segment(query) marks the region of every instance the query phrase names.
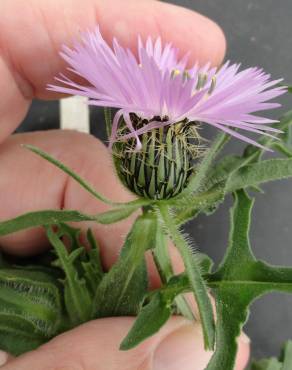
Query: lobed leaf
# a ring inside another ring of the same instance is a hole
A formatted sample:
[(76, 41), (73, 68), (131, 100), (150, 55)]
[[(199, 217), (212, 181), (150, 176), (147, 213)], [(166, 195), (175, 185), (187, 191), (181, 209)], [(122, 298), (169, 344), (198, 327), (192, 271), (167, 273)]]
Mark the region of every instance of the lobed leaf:
[(278, 291), (292, 293), (292, 269), (280, 267), (270, 266), (262, 261), (256, 260), (251, 250), (248, 236), (249, 232), (251, 213), (253, 202), (246, 194), (243, 190), (236, 192), (234, 206), (231, 212), (231, 228), (228, 247), (225, 257), (219, 267), (217, 271), (209, 276), (209, 286), (211, 287), (216, 298), (217, 317), (216, 332), (216, 349), (206, 370), (233, 370), (237, 349), (237, 344), (236, 339), (240, 333), (242, 327), (246, 321), (249, 313), (249, 306), (254, 300), (267, 293), (274, 291)]

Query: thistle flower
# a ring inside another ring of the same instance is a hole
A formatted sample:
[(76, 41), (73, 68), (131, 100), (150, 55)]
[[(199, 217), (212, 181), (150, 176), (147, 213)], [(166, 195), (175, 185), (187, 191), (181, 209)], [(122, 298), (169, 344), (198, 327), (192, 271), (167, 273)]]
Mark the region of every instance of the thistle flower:
[[(270, 80), (270, 76), (257, 67), (239, 71), (240, 65), (227, 62), (219, 69), (212, 67), (208, 64), (202, 67), (197, 64), (188, 69), (188, 56), (178, 58), (178, 51), (169, 43), (163, 46), (160, 37), (155, 42), (149, 37), (145, 43), (138, 37), (138, 54), (137, 58), (130, 50), (123, 48), (114, 38), (112, 48), (105, 42), (98, 28), (93, 31), (82, 34), (81, 40), (74, 43), (73, 49), (64, 46), (60, 56), (69, 64), (69, 70), (89, 82), (85, 85), (77, 83), (63, 75), (56, 78), (63, 86), (48, 85), (50, 90), (64, 93), (82, 95), (90, 98), (89, 104), (98, 106), (118, 108), (113, 120), (110, 147), (115, 146), (116, 157), (123, 160), (118, 163), (123, 173), (123, 180), (127, 186), (140, 195), (159, 198), (173, 196), (184, 187), (192, 167), (189, 159), (187, 165), (176, 165), (175, 170), (171, 169), (177, 158), (174, 152), (181, 156), (181, 151), (185, 151), (194, 158), (199, 156), (199, 136), (197, 131), (198, 123), (207, 123), (232, 135), (246, 142), (260, 146), (256, 141), (240, 133), (238, 129), (270, 136), (279, 130), (267, 125), (275, 121), (254, 115), (254, 112), (276, 108), (280, 104), (269, 101), (285, 92), (285, 88), (277, 85), (281, 80)], [(137, 165), (137, 157), (144, 167), (146, 162), (151, 171), (149, 175)], [(166, 187), (172, 172), (172, 181), (181, 185)], [(197, 145), (192, 147), (191, 139), (195, 135)], [(154, 151), (150, 156), (149, 148), (154, 146)], [(163, 165), (159, 162), (163, 151)], [(153, 175), (154, 168), (159, 174)], [(163, 173), (157, 169), (164, 167)], [(168, 163), (164, 164), (167, 157)]]

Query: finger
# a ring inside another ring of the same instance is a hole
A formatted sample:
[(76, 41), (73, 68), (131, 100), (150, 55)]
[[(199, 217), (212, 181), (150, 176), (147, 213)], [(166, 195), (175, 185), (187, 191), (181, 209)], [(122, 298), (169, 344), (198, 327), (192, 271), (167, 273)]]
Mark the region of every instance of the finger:
[[(44, 370), (135, 370), (177, 370), (181, 369), (188, 370), (204, 370), (212, 354), (213, 353), (204, 351), (201, 327), (197, 324), (190, 324), (180, 317), (172, 317), (168, 322), (157, 334), (130, 351), (122, 352), (118, 349), (121, 342), (131, 327), (134, 319), (130, 318), (114, 318), (97, 320), (83, 325), (54, 339), (37, 350), (26, 354), (8, 363), (2, 370), (29, 370), (33, 369)], [(248, 358), (241, 357), (240, 364), (238, 361), (236, 370), (243, 370)], [(246, 351), (245, 344), (240, 344), (240, 352)]]
[[(109, 210), (108, 206), (97, 200), (73, 180), (57, 168), (21, 146), (21, 144), (31, 144), (39, 147), (66, 164), (92, 184), (98, 191), (114, 201), (126, 202), (134, 198), (133, 194), (123, 187), (114, 172), (112, 160), (108, 150), (100, 141), (89, 135), (79, 133), (72, 131), (49, 131), (12, 135), (0, 148), (0, 204), (0, 220), (8, 219), (27, 212), (45, 209), (76, 209), (89, 214), (94, 214)], [(136, 215), (133, 217), (113, 225), (99, 225), (95, 223), (79, 223), (76, 227), (81, 227), (85, 234), (88, 227), (92, 228), (101, 248), (103, 264), (107, 270), (118, 258), (120, 249)], [(20, 255), (29, 255), (38, 253), (48, 247), (48, 242), (42, 228), (34, 228), (0, 238), (1, 248), (9, 253)], [(159, 278), (150, 256), (148, 256), (150, 274), (153, 287), (159, 286)], [(176, 250), (172, 250), (173, 262), (177, 272), (181, 272), (184, 268)]]
[(0, 367), (1, 367), (7, 363), (7, 362), (12, 360), (14, 358), (6, 352), (1, 350), (0, 351)]
[[(110, 207), (97, 200), (63, 172), (48, 162), (21, 146), (21, 144), (30, 144), (38, 146), (70, 167), (90, 182), (98, 191), (114, 201), (130, 201), (134, 196), (121, 185), (113, 170), (113, 164), (108, 151), (103, 144), (92, 136), (71, 131), (59, 131), (54, 131), (12, 135), (0, 148), (0, 198), (1, 202), (0, 219), (11, 218), (26, 212), (44, 209), (77, 209), (91, 214), (95, 214), (106, 210)], [(8, 248), (10, 252), (29, 254), (34, 251), (39, 252), (39, 246), (47, 244), (42, 229), (35, 229), (0, 238), (2, 248)], [(123, 239), (131, 222), (127, 220), (127, 224), (117, 223), (114, 227), (108, 226), (101, 226), (91, 223), (81, 224), (86, 228), (90, 226), (96, 226), (96, 234), (104, 248), (114, 254), (118, 255), (118, 248), (113, 245), (121, 245)]]
[[(248, 362), (250, 354), (250, 340), (248, 336), (243, 332), (242, 332), (240, 336), (237, 338), (238, 348), (235, 367), (234, 366), (234, 370), (244, 370)], [(192, 293), (188, 293), (183, 295), (194, 314), (194, 317), (198, 320), (197, 323), (201, 325), (200, 315), (198, 306), (196, 302)], [(216, 321), (217, 320), (216, 309), (216, 305), (215, 300), (211, 294), (209, 294), (213, 308), (213, 313)], [(177, 256), (176, 257), (175, 261), (179, 261), (181, 257)]]
[[(222, 31), (214, 22), (192, 11), (176, 6), (155, 1), (145, 0), (106, 0), (84, 0), (81, 5), (79, 0), (25, 0), (1, 0), (0, 5), (0, 80), (2, 86), (0, 100), (0, 141), (13, 131), (25, 114), (30, 100), (34, 97), (43, 98), (57, 98), (57, 94), (47, 92), (46, 86), (65, 66), (58, 53), (62, 44), (70, 44), (80, 31), (92, 28), (99, 24), (107, 40), (111, 41), (113, 36), (117, 36), (123, 45), (135, 48), (138, 33), (144, 37), (161, 35), (164, 41), (172, 41), (184, 53), (190, 50), (192, 61), (204, 62), (209, 61), (214, 64), (220, 63), (224, 55), (225, 49), (225, 41)], [(2, 109), (6, 114), (4, 119)]]
[(238, 348), (235, 366), (235, 370), (245, 370), (249, 362), (250, 354), (250, 340), (248, 336), (244, 333), (243, 332), (237, 340), (238, 344)]

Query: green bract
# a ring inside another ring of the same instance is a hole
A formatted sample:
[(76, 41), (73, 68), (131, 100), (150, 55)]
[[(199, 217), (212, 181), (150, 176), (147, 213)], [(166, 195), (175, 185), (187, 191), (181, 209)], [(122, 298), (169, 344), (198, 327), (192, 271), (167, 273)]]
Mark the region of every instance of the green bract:
[[(203, 147), (197, 131), (195, 123), (180, 122), (174, 125), (155, 129), (145, 133), (141, 137), (142, 148), (139, 151), (135, 150), (136, 143), (134, 138), (123, 142), (116, 142), (113, 147), (113, 156), (117, 172), (121, 180), (128, 188), (139, 196), (152, 199), (169, 199), (180, 193), (186, 187), (189, 178), (194, 170), (194, 160), (200, 157), (203, 152)], [(135, 124), (139, 128), (139, 121)]]
[[(229, 137), (220, 133), (193, 169), (192, 159), (196, 157), (188, 152), (191, 144), (185, 136), (187, 132), (174, 125), (166, 129), (157, 129), (142, 136), (142, 152), (133, 151), (133, 142), (118, 142), (113, 151), (118, 172), (123, 182), (141, 197), (129, 203), (115, 203), (99, 194), (93, 187), (67, 167), (39, 149), (31, 146), (26, 147), (58, 167), (96, 198), (111, 207), (109, 211), (94, 216), (71, 210), (45, 210), (34, 212), (0, 223), (0, 236), (38, 226), (44, 227), (52, 247), (47, 259), (35, 265), (18, 266), (2, 258), (0, 269), (0, 347), (16, 355), (35, 348), (58, 334), (84, 322), (101, 317), (127, 315), (137, 315), (137, 319), (121, 345), (121, 350), (129, 350), (157, 332), (167, 321), (172, 314), (181, 314), (192, 320), (196, 319), (183, 294), (191, 291), (196, 298), (204, 336), (205, 348), (215, 351), (206, 370), (233, 370), (237, 348), (237, 338), (248, 317), (250, 303), (271, 291), (292, 293), (292, 268), (273, 266), (255, 258), (249, 242), (249, 231), (254, 200), (249, 194), (251, 190), (259, 190), (265, 182), (292, 177), (292, 147), (291, 136), (292, 112), (288, 112), (276, 126), (285, 132), (276, 144), (271, 138), (261, 138), (261, 144), (274, 149), (278, 154), (278, 158), (265, 159), (261, 149), (247, 145), (242, 155), (229, 155), (217, 160), (218, 156)], [(229, 193), (233, 195), (234, 203), (230, 213), (230, 233), (225, 255), (217, 270), (213, 270), (212, 261), (206, 256), (192, 250), (189, 239), (181, 232), (181, 226), (201, 213), (209, 214), (215, 211)], [(126, 218), (138, 211), (133, 226), (126, 238), (117, 261), (108, 272), (103, 271), (98, 246), (91, 230), (86, 235), (87, 250), (80, 241), (80, 231), (66, 224), (68, 222), (90, 221), (102, 224), (111, 224)], [(289, 343), (280, 359), (264, 360), (253, 364), (252, 370), (288, 369), (291, 362), (291, 347)], [(161, 288), (149, 292), (145, 255), (151, 252), (162, 281)], [(167, 245), (169, 238), (175, 244), (185, 264), (185, 271), (179, 275), (174, 273)], [(215, 297), (217, 311), (216, 320), (213, 315), (209, 292)], [(109, 133), (111, 123), (109, 110), (106, 110), (106, 122)]]

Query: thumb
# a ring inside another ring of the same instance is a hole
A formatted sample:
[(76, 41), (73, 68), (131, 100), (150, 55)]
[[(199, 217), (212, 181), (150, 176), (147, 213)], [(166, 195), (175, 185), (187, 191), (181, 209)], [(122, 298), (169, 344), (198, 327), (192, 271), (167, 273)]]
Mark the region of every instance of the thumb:
[[(211, 352), (205, 352), (203, 348), (203, 341), (199, 323), (191, 324), (180, 317), (172, 317), (159, 333), (145, 341), (136, 348), (125, 352), (119, 350), (119, 344), (130, 328), (133, 323), (133, 318), (124, 317), (101, 319), (87, 323), (69, 332), (62, 334), (38, 349), (11, 361), (0, 369), (7, 370), (29, 370), (33, 369), (44, 370), (138, 370), (195, 370), (203, 370), (211, 357)], [(248, 345), (240, 346), (240, 365), (235, 369), (242, 370), (248, 359)]]

